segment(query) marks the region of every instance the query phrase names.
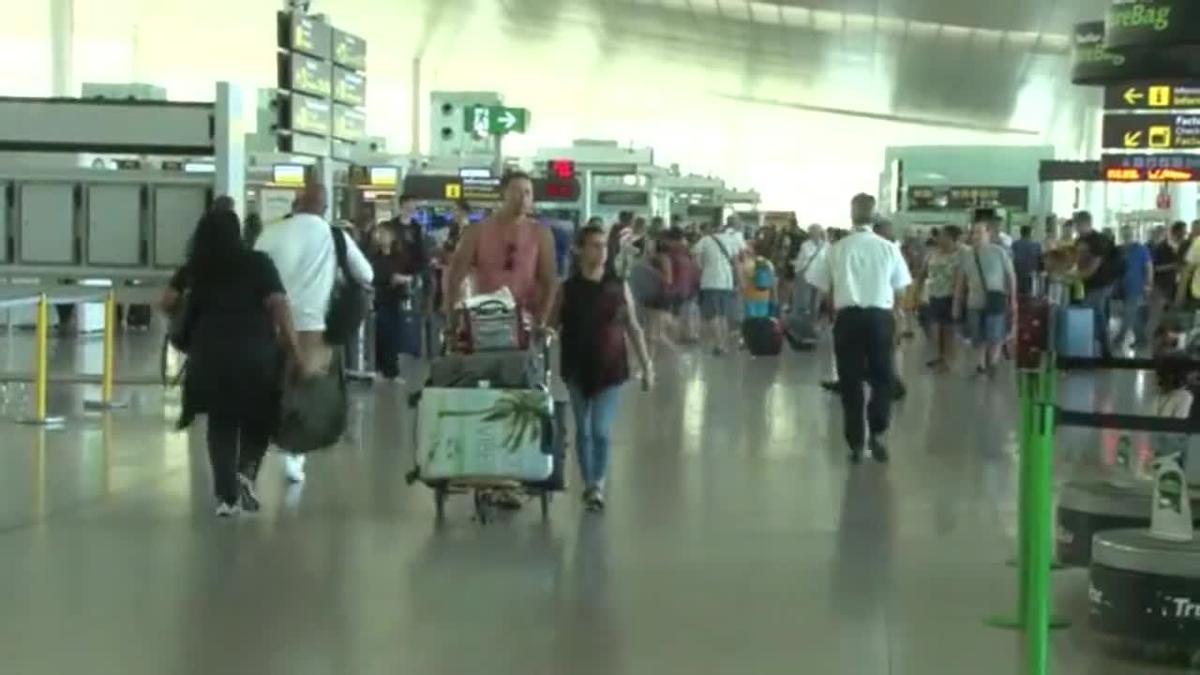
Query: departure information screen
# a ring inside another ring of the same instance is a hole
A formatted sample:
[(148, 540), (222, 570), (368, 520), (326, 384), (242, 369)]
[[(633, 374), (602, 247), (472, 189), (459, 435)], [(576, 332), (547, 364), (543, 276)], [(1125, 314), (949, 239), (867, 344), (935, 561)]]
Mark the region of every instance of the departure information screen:
[(281, 73), (281, 83), (285, 81), (289, 84), (288, 89), (322, 98), (327, 97), (332, 84), (331, 67), (328, 63), (296, 52), (288, 54), (281, 54), (280, 58), (287, 72)]
[(331, 43), (331, 30), (329, 26), (313, 17), (289, 13), (281, 13), (280, 37), (285, 39), (281, 41), (283, 47), (295, 51), (301, 52), (322, 60), (330, 59)]
[(337, 64), (353, 70), (362, 71), (366, 69), (366, 42), (362, 38), (335, 28), (332, 33), (333, 37), (333, 61)]
[(354, 142), (360, 140), (365, 134), (366, 117), (364, 113), (359, 109), (338, 104), (333, 104), (333, 136), (339, 139)]
[(290, 96), (289, 114), (289, 128), (295, 131), (320, 136), (329, 136), (331, 129), (331, 105), (329, 101), (295, 93)]
[(365, 106), (366, 86), (366, 81), (364, 76), (356, 72), (346, 70), (340, 67), (335, 67), (333, 75), (333, 98), (336, 102), (352, 106)]

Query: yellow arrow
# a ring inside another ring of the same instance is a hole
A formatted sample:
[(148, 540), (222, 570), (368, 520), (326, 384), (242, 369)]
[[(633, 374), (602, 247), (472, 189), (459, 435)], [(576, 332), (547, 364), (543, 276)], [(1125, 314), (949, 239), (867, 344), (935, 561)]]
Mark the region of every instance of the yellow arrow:
[(1132, 106), (1137, 104), (1137, 102), (1144, 98), (1144, 94), (1132, 87), (1125, 90), (1123, 97), (1126, 103)]
[(1124, 134), (1123, 142), (1124, 140), (1124, 147), (1131, 148), (1140, 147), (1142, 134), (1142, 131), (1129, 131)]

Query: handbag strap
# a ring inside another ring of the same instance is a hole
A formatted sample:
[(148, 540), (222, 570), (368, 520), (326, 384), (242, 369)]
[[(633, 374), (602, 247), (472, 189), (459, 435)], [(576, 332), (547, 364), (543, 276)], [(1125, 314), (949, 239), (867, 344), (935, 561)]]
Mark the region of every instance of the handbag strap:
[(986, 280), (978, 250), (977, 249), (973, 251), (973, 255), (979, 275), (982, 290), (985, 295), (990, 291), (987, 287)]

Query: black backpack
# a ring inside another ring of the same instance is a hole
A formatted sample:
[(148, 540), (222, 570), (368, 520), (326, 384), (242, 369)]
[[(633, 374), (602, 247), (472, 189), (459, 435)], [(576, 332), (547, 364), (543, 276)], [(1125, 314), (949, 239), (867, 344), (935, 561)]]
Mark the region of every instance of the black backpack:
[(345, 346), (355, 339), (369, 312), (369, 289), (363, 288), (353, 277), (349, 268), (346, 238), (339, 229), (331, 227), (339, 274), (335, 280), (326, 320), (325, 339), (328, 344), (335, 346)]

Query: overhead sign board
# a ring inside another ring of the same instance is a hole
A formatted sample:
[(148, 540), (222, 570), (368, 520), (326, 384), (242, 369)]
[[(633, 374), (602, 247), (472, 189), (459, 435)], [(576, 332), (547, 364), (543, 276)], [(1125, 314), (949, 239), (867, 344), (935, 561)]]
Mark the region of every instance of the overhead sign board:
[(366, 71), (366, 58), (367, 46), (365, 40), (355, 35), (335, 28), (332, 32), (332, 59), (334, 63), (353, 70)]
[(1027, 187), (998, 186), (909, 186), (908, 191), (907, 211), (918, 211), (962, 210), (982, 207), (1003, 208), (1027, 212), (1029, 203), (1029, 191)]
[(1106, 114), (1103, 121), (1102, 134), (1102, 148), (1111, 149), (1200, 149), (1200, 113), (1191, 114)]
[(333, 67), (333, 83), (332, 98), (336, 102), (352, 106), (364, 106), (366, 102), (366, 79), (364, 75), (338, 67)]
[(649, 194), (647, 191), (633, 190), (608, 190), (597, 192), (596, 201), (597, 205), (612, 206), (645, 207), (649, 206)]
[(464, 106), (464, 131), (471, 132), (479, 136), (496, 135), (504, 135), (510, 133), (524, 133), (527, 129), (530, 116), (528, 109), (499, 106), (478, 106)]
[(332, 80), (331, 66), (327, 62), (296, 52), (279, 54), (279, 87), (312, 95), (317, 97), (324, 98), (329, 96)]
[(332, 136), (350, 142), (356, 142), (365, 136), (366, 116), (362, 111), (356, 108), (333, 104), (332, 123)]
[(278, 43), (281, 48), (293, 51), (297, 51), (322, 60), (329, 60), (331, 53), (331, 29), (327, 24), (312, 16), (307, 16), (289, 12), (279, 12), (277, 16), (278, 36)]
[(331, 130), (331, 105), (328, 100), (315, 98), (301, 94), (293, 93), (285, 101), (282, 107), (281, 127), (290, 131), (319, 136), (328, 136)]
[(1093, 161), (1043, 160), (1039, 163), (1039, 182), (1075, 181), (1102, 181), (1102, 174), (1099, 162)]
[(1161, 110), (1191, 108), (1200, 108), (1200, 79), (1183, 81), (1177, 80), (1155, 80), (1124, 83), (1105, 87), (1105, 107), (1110, 110)]
[(1191, 78), (1200, 78), (1200, 50), (1178, 49), (1140, 49), (1124, 51), (1112, 49), (1107, 43), (1105, 21), (1087, 21), (1076, 25), (1072, 38), (1071, 83), (1079, 85), (1101, 85), (1120, 84), (1131, 81), (1164, 78), (1184, 79)]
[(1158, 48), (1185, 45), (1200, 45), (1200, 4), (1193, 0), (1114, 0), (1107, 13), (1105, 23), (1106, 30), (1105, 43), (1109, 49), (1124, 50), (1136, 48)]
[(1192, 182), (1200, 180), (1200, 154), (1166, 153), (1164, 154), (1107, 154), (1102, 156), (1101, 163), (1105, 180), (1116, 182)]

